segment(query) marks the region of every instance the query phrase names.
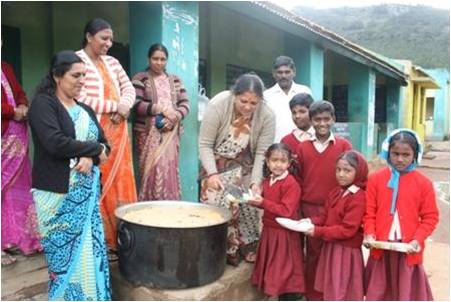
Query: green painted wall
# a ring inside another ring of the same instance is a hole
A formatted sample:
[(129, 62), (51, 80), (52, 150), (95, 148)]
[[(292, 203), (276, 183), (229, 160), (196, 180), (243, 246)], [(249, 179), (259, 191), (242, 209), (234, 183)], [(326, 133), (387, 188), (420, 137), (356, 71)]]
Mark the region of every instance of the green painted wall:
[(331, 85), (348, 85), (348, 65), (350, 61), (347, 59), (336, 55), (330, 52), (325, 52), (324, 69), (324, 73), (325, 75), (324, 84), (328, 86)]
[(89, 2), (74, 1), (62, 2), (55, 1), (50, 3), (52, 10), (52, 21), (53, 25), (52, 29), (53, 37), (53, 51), (56, 52), (66, 49), (80, 50), (83, 37), (83, 31), (86, 24), (92, 19), (97, 17), (102, 18), (109, 22), (112, 26), (114, 37), (114, 41), (117, 42), (128, 44), (129, 38), (128, 34), (129, 30), (128, 25), (128, 2), (101, 2), (97, 1)]
[(391, 81), (387, 83), (387, 119), (387, 123), (390, 123), (396, 128), (400, 127), (401, 115), (400, 105), (401, 95), (402, 94), (400, 85), (397, 83)]
[(432, 76), (436, 82), (440, 85), (440, 89), (435, 90), (434, 105), (434, 112), (433, 131), (432, 139), (442, 140), (449, 137), (450, 106), (449, 85), (449, 78), (450, 80), (449, 70), (445, 69), (430, 69), (425, 71)]
[[(106, 19), (112, 25), (114, 33), (114, 40), (121, 43), (128, 44), (128, 2), (122, 2), (104, 2), (9, 2), (8, 5), (2, 6), (2, 24), (20, 28), (21, 34), (22, 81), (24, 89), (30, 98), (36, 86), (48, 70), (51, 56), (60, 50), (69, 49), (77, 50), (81, 48), (81, 42), (83, 38), (83, 30), (86, 23), (92, 18), (99, 17)], [(6, 40), (3, 47), (8, 47)]]
[(129, 17), (130, 39), (130, 70), (133, 75), (145, 69), (148, 65), (147, 53), (150, 46), (155, 43), (161, 42), (162, 36), (162, 7), (161, 2), (141, 2), (138, 1), (134, 2), (129, 2)]
[[(22, 85), (29, 99), (31, 98), (37, 85), (46, 73), (48, 72), (50, 59), (53, 52), (52, 45), (52, 35), (50, 34), (52, 30), (51, 16), (52, 14), (49, 3), (41, 2), (8, 2), (7, 6), (2, 4), (2, 24), (19, 28), (21, 33), (21, 49), (18, 55), (21, 56), (22, 76)], [(8, 41), (4, 40), (2, 48), (8, 48)]]
[[(298, 72), (299, 82), (306, 85), (310, 87), (312, 91), (314, 99), (323, 99), (324, 72), (324, 51), (320, 48), (313, 44), (309, 44), (301, 50), (300, 58), (296, 61), (302, 62)], [(295, 63), (300, 65), (301, 63)]]
[(230, 88), (225, 86), (226, 80), (225, 64), (231, 64), (271, 72), (274, 59), (278, 56), (284, 53), (284, 47), (283, 32), (264, 24), (257, 20), (238, 14), (231, 10), (213, 2), (199, 2), (201, 7), (200, 12), (201, 27), (200, 31), (201, 37), (200, 39), (201, 43), (199, 52), (203, 58), (207, 60), (207, 75), (210, 97), (223, 90)]
[(294, 59), (296, 67), (296, 74), (295, 81), (300, 84), (306, 85), (312, 89), (314, 99), (323, 99), (324, 73), (324, 51), (314, 45), (310, 42), (301, 38), (291, 35), (286, 34), (284, 43), (285, 43), (286, 54)]
[(349, 70), (348, 110), (348, 117), (350, 122), (360, 122), (363, 126), (362, 136), (360, 142), (353, 147), (359, 150), (365, 155), (367, 159), (371, 159), (375, 154), (374, 116), (375, 114), (375, 100), (376, 76), (374, 71), (366, 66), (354, 63), (348, 64)]

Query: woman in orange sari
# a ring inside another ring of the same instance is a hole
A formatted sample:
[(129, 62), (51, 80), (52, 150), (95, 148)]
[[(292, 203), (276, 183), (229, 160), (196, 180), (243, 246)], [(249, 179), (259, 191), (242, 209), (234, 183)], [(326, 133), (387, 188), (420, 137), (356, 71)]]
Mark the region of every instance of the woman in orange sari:
[(130, 111), (135, 99), (135, 91), (128, 77), (119, 62), (113, 57), (106, 55), (113, 42), (113, 32), (109, 23), (102, 19), (94, 19), (87, 24), (84, 31), (83, 49), (76, 53), (85, 63), (87, 68), (86, 75), (86, 82), (77, 100), (90, 106), (96, 113), (108, 141), (112, 149), (107, 161), (100, 167), (102, 188), (101, 202), (101, 211), (103, 219), (107, 244), (111, 252), (117, 250), (115, 209), (122, 205), (132, 203), (137, 201), (136, 189), (133, 171), (130, 140), (128, 135), (127, 120)]
[(179, 173), (179, 147), (182, 130), (181, 122), (189, 112), (189, 104), (186, 91), (179, 77), (167, 73), (165, 69), (167, 64), (168, 54), (166, 47), (161, 44), (154, 44), (149, 49), (148, 53), (149, 67), (147, 71), (136, 74), (133, 78), (133, 84), (136, 90), (137, 100), (135, 107), (136, 117), (133, 127), (135, 142), (138, 151), (140, 180), (139, 200), (180, 200), (181, 196)]

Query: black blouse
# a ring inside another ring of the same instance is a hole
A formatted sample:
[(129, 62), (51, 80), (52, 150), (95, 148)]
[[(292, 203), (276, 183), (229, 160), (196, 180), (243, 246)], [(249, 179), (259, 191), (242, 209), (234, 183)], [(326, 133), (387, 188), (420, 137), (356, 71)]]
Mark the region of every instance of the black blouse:
[(69, 185), (70, 163), (70, 158), (85, 157), (92, 157), (95, 165), (100, 164), (99, 156), (103, 150), (102, 144), (104, 144), (109, 152), (110, 148), (107, 142), (102, 129), (98, 122), (94, 111), (87, 105), (77, 102), (90, 116), (95, 123), (99, 131), (99, 136), (98, 141), (79, 141), (75, 139), (75, 130), (73, 122), (68, 112), (56, 96), (52, 96), (45, 94), (37, 94), (31, 103), (28, 115), (28, 119), (31, 129), (34, 146), (34, 156), (32, 174), (32, 187), (38, 189), (60, 193), (67, 193)]

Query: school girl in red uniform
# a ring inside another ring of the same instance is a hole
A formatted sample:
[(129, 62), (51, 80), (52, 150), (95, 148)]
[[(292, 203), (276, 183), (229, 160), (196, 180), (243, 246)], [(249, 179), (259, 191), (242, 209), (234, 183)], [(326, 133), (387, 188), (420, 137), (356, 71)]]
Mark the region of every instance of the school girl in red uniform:
[(432, 182), (425, 176), (415, 169), (422, 157), (422, 146), (416, 133), (408, 129), (397, 129), (389, 135), (383, 143), (381, 157), (387, 160), (388, 166), (373, 174), (369, 178), (367, 189), (367, 207), (364, 219), (364, 231), (365, 235), (364, 244), (368, 246), (372, 240), (403, 242), (410, 244), (406, 253), (379, 249), (371, 249), (365, 273), (366, 300), (433, 300), (428, 280), (422, 264), (426, 238), (431, 235), (437, 224), (439, 215), (436, 203), (434, 188)]
[(262, 184), (262, 197), (254, 197), (248, 204), (264, 209), (263, 219), (263, 227), (257, 253), (257, 257), (252, 275), (251, 282), (263, 291), (267, 296), (279, 296), (279, 300), (297, 300), (303, 298), (302, 294), (304, 290), (303, 259), (299, 233), (284, 228), (275, 221), (275, 217), (283, 217), (293, 219), (299, 219), (298, 213), (301, 190), (293, 175), (289, 171), (290, 167), (294, 167), (290, 151), (285, 144), (279, 143), (270, 146), (265, 155), (264, 174), (265, 178)]
[(364, 262), (361, 248), (363, 237), (362, 221), (365, 212), (366, 202), (365, 192), (368, 173), (368, 167), (364, 157), (354, 150), (350, 150), (343, 153), (339, 158), (336, 165), (335, 175), (339, 185), (331, 191), (321, 214), (304, 220), (310, 220), (313, 224), (312, 228), (306, 232), (307, 235), (319, 238), (324, 240), (319, 259), (314, 286), (316, 290), (323, 293), (323, 297), (325, 301), (362, 300), (364, 296), (363, 283)]

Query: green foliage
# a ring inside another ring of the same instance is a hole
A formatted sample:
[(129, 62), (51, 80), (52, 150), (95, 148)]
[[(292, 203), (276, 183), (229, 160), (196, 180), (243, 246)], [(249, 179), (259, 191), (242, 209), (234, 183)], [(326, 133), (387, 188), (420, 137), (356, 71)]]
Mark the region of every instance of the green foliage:
[(329, 9), (315, 9), (307, 7), (295, 7), (293, 12), (326, 28), (368, 49), (394, 59), (407, 59), (425, 68), (449, 68), (450, 62), (450, 15), (449, 10), (439, 9), (420, 5), (414, 6), (394, 4), (383, 4), (383, 5), (355, 8), (346, 7)]

